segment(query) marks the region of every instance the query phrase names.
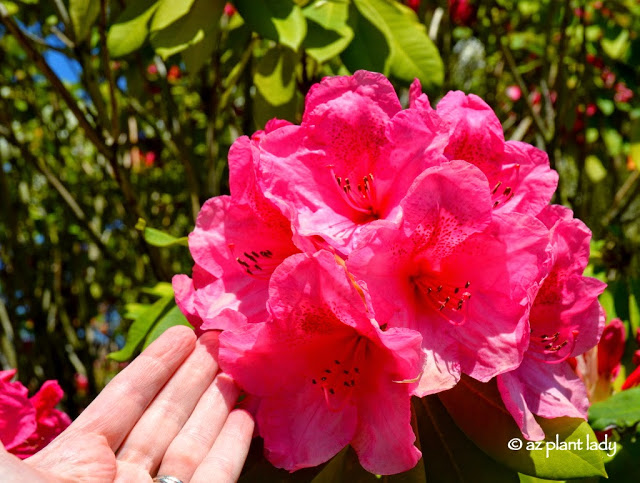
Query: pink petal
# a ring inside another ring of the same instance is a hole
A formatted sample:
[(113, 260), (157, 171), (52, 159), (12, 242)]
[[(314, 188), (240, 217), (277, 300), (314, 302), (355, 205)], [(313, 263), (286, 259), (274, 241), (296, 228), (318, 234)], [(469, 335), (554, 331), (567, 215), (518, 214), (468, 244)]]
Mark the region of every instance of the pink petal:
[(15, 370), (2, 371), (2, 378), (0, 381), (0, 440), (6, 449), (10, 451), (28, 438), (35, 431), (37, 426), (36, 419), (36, 411), (27, 397), (28, 389), (18, 382), (9, 382), (9, 376), (13, 377)]
[(274, 398), (265, 399), (261, 402), (256, 419), (259, 430), (265, 441), (265, 455), (274, 466), (288, 470), (292, 472), (301, 468), (317, 466), (333, 457), (350, 442), (356, 429), (356, 406), (348, 405), (339, 411), (331, 410), (323, 399), (310, 395), (305, 390), (282, 399)]
[(586, 419), (589, 403), (584, 385), (568, 363), (550, 364), (544, 363), (525, 357), (521, 366), (514, 371), (498, 376), (498, 386), (504, 402), (523, 432), (527, 439), (539, 440), (544, 438), (544, 433), (534, 419), (533, 414), (550, 419), (566, 416)]

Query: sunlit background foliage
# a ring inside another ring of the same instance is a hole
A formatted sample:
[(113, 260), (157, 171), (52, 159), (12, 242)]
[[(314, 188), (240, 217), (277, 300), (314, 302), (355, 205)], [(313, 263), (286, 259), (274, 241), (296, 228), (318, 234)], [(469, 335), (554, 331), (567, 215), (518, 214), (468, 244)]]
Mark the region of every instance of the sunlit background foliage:
[(273, 116), (299, 122), (307, 89), (323, 77), (367, 68), (390, 76), (406, 103), (409, 83), (419, 77), (433, 104), (450, 88), (478, 94), (495, 109), (509, 139), (527, 141), (546, 151), (561, 180), (554, 202), (569, 205), (594, 233), (590, 272), (610, 284), (601, 300), (609, 318), (620, 317), (627, 327), (627, 345), (616, 389), (633, 366), (640, 297), (640, 4), (634, 0), (467, 0), (235, 0), (227, 4), (221, 0), (1, 0), (0, 7), (0, 333), (2, 366), (18, 367), (20, 379), (34, 387), (46, 379), (57, 378), (68, 395), (63, 406), (74, 417), (134, 353), (169, 325), (186, 323), (173, 303), (169, 282), (173, 273), (189, 273), (192, 264), (184, 243), (201, 204), (210, 197), (228, 192), (226, 156), (235, 138), (261, 128)]

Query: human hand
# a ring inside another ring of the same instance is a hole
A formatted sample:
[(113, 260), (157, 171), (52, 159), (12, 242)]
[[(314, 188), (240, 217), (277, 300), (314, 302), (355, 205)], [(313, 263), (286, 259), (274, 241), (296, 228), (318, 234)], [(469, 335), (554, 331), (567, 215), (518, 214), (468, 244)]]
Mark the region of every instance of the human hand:
[(9, 470), (5, 475), (16, 474), (15, 481), (134, 482), (152, 482), (152, 475), (171, 475), (185, 482), (224, 482), (237, 480), (247, 455), (255, 424), (249, 414), (241, 410), (233, 410), (239, 392), (231, 378), (218, 373), (218, 366), (213, 356), (217, 346), (217, 333), (206, 333), (197, 341), (192, 331), (184, 327), (174, 327), (168, 330), (113, 379), (83, 413), (53, 442), (23, 463), (0, 450), (0, 466)]

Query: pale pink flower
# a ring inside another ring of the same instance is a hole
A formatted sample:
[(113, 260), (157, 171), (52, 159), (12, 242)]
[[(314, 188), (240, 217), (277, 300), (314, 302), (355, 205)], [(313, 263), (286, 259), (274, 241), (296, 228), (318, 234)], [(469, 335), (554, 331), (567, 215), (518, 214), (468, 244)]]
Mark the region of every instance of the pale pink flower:
[(459, 160), (425, 170), (416, 181), (401, 204), (404, 214), (403, 223), (398, 230), (387, 227), (372, 227), (365, 232), (347, 261), (348, 268), (368, 290), (378, 319), (389, 323), (390, 327), (408, 327), (421, 332), (428, 364), (416, 392), (421, 396), (453, 387), (462, 372), (482, 381), (487, 381), (499, 373), (511, 370), (519, 365), (528, 342), (527, 325), (530, 287), (541, 278), (546, 255), (548, 231), (536, 218), (514, 213), (495, 214), (485, 176), (471, 164)]
[(288, 258), (276, 269), (271, 279), (269, 305), (271, 317), (267, 323), (250, 324), (221, 334), (219, 359), (222, 369), (233, 377), (243, 389), (258, 400), (256, 420), (259, 433), (264, 439), (266, 456), (276, 466), (291, 471), (324, 463), (348, 444), (355, 449), (364, 468), (376, 474), (398, 473), (412, 468), (420, 458), (420, 451), (414, 446), (415, 436), (411, 428), (410, 394), (423, 365), (419, 333), (406, 329), (380, 330), (358, 289), (332, 254), (323, 250), (313, 255), (299, 254)]
[(498, 387), (506, 406), (527, 439), (539, 440), (544, 438), (544, 432), (534, 418), (534, 414), (546, 418), (554, 418), (564, 416), (586, 418), (589, 402), (584, 384), (572, 369), (568, 359), (584, 353), (597, 344), (604, 326), (604, 313), (598, 301), (598, 297), (607, 285), (599, 281), (582, 275), (588, 262), (591, 233), (583, 223), (573, 218), (570, 210), (561, 206), (553, 205), (544, 209), (538, 217), (551, 230), (550, 241), (551, 253), (549, 273), (543, 281), (533, 303), (530, 315), (530, 343), (522, 363), (516, 370), (498, 376)]

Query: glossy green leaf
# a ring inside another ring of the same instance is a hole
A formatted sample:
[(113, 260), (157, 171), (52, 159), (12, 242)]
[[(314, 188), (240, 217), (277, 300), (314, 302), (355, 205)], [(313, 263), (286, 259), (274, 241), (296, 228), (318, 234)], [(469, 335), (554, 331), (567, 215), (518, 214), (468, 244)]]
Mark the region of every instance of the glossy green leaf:
[(197, 74), (204, 65), (212, 60), (214, 52), (218, 42), (217, 36), (213, 35), (207, 35), (199, 42), (190, 46), (181, 53), (185, 66), (187, 72), (193, 75)]
[(377, 27), (357, 10), (352, 3), (349, 9), (348, 25), (354, 33), (354, 38), (348, 46), (342, 53), (341, 58), (347, 68), (352, 72), (361, 69), (378, 72), (389, 75), (390, 66), (391, 46), (384, 32)]
[(593, 404), (589, 410), (589, 420), (593, 428), (597, 430), (603, 430), (612, 427), (625, 428), (634, 426), (640, 422), (640, 387), (635, 387), (615, 394), (606, 400)]
[[(220, 19), (224, 6), (224, 0), (194, 0), (188, 12), (160, 30), (154, 30), (153, 22), (150, 38), (151, 43), (157, 53), (165, 59), (203, 41), (205, 37), (211, 35), (215, 36), (220, 27)], [(160, 23), (154, 27), (159, 27)]]
[(349, 4), (348, 0), (332, 0), (321, 2), (312, 2), (303, 9), (303, 13), (307, 20), (307, 34), (302, 45), (308, 54), (319, 62), (324, 62), (340, 54), (349, 44), (353, 38), (353, 31), (348, 24)]
[(293, 0), (236, 0), (234, 4), (240, 14), (250, 28), (265, 38), (276, 41), (295, 50), (299, 48), (307, 32), (307, 24), (301, 9)]
[(499, 464), (484, 453), (465, 435), (455, 423), (437, 396), (429, 396), (425, 398), (413, 398), (412, 401), (417, 419), (419, 437), (423, 458), (418, 464), (423, 466), (426, 477), (420, 480), (437, 483), (447, 483), (451, 481), (476, 483), (485, 482), (489, 483), (512, 482), (518, 482), (517, 473)]
[(100, 12), (100, 0), (69, 0), (69, 13), (77, 41), (80, 42), (84, 41), (88, 36), (92, 26), (96, 20)]
[[(503, 403), (495, 381), (484, 384), (464, 376), (453, 389), (438, 394), (440, 399), (453, 419), (463, 432), (481, 449), (496, 461), (518, 472), (548, 479), (564, 479), (606, 475), (601, 450), (590, 448), (598, 440), (586, 421), (573, 418), (557, 418), (552, 420), (537, 418), (546, 435), (546, 442), (557, 443), (562, 449), (554, 449), (550, 444), (548, 453), (544, 442), (538, 447), (524, 439), (518, 427)], [(509, 443), (521, 442), (523, 447), (513, 450), (509, 449)]]
[(409, 84), (417, 77), (425, 90), (433, 92), (441, 86), (444, 78), (444, 69), (442, 60), (437, 49), (426, 33), (425, 27), (418, 19), (413, 10), (399, 3), (385, 0), (353, 0), (359, 12), (384, 35), (390, 48), (390, 54), (388, 67), (390, 75)]
[(185, 316), (182, 313), (177, 305), (173, 305), (155, 324), (146, 337), (143, 348), (144, 349), (168, 329), (173, 326), (182, 325), (191, 327)]
[(296, 69), (300, 55), (285, 46), (276, 46), (268, 50), (258, 64), (254, 78), (254, 83), (257, 90), (254, 103), (255, 120), (258, 126), (262, 126), (270, 119), (275, 117), (295, 121), (299, 98), (296, 87)]
[(107, 46), (111, 56), (115, 58), (127, 55), (141, 48), (148, 37), (149, 31), (149, 23), (154, 13), (158, 6), (157, 0), (140, 0), (135, 2), (131, 2), (120, 15), (109, 30), (107, 37)]
[(129, 361), (134, 355), (139, 346), (143, 343), (148, 333), (150, 332), (160, 316), (165, 312), (174, 299), (174, 296), (164, 296), (153, 304), (146, 310), (140, 314), (136, 320), (132, 324), (127, 334), (125, 346), (118, 351), (109, 354), (109, 358), (119, 362)]
[(161, 30), (166, 28), (188, 13), (192, 8), (195, 0), (159, 0), (157, 9), (150, 24), (150, 29), (152, 32)]

